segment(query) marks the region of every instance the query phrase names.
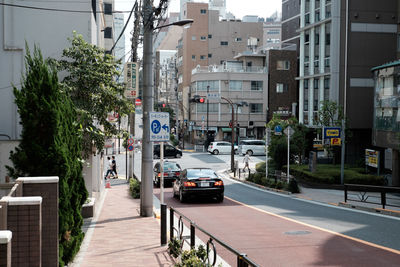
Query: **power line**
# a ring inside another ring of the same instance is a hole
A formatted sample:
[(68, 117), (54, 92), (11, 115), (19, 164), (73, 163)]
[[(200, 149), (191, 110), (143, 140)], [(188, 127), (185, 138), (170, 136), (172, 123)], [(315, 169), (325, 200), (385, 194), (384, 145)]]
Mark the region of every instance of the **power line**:
[(110, 50), (111, 53), (112, 51), (124, 33), (125, 30), (129, 22), (131, 17), (134, 10), (137, 6), (138, 5), (137, 0), (136, 0), (134, 6), (133, 6), (131, 11), (130, 12), (129, 16), (120, 34), (116, 41), (113, 45), (111, 49)]
[[(5, 6), (20, 8), (30, 9), (37, 10), (41, 10), (58, 12), (77, 13), (86, 13), (90, 14), (95, 13), (101, 13), (105, 14), (105, 12), (103, 11), (96, 11), (76, 10), (59, 9), (51, 8), (38, 7), (22, 5), (18, 5), (5, 3), (0, 3), (0, 5)], [(127, 13), (131, 11), (111, 11), (111, 14), (116, 13)]]

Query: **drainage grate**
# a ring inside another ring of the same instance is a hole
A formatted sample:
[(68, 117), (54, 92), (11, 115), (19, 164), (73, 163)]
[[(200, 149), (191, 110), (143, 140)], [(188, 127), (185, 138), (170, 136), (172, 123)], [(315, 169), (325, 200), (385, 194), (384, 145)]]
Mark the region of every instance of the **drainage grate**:
[(288, 231), (290, 232), (286, 232), (283, 234), (290, 235), (302, 235), (311, 234), (311, 232), (309, 231)]

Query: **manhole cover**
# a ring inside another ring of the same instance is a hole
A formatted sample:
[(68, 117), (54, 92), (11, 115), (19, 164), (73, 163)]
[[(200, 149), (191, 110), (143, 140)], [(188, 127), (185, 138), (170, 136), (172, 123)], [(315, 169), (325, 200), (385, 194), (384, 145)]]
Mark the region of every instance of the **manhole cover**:
[(306, 231), (288, 231), (290, 232), (285, 232), (286, 235), (302, 235), (309, 234), (312, 232)]

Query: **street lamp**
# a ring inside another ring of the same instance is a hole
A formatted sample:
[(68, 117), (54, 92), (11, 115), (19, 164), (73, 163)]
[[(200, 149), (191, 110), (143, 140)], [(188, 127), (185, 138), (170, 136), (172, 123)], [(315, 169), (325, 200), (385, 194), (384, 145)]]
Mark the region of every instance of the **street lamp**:
[(144, 30), (143, 41), (143, 128), (142, 151), (141, 187), (140, 194), (140, 215), (143, 217), (149, 217), (153, 216), (153, 183), (152, 179), (153, 171), (153, 165), (152, 142), (150, 142), (150, 114), (153, 110), (153, 78), (154, 74), (152, 58), (153, 56), (153, 31), (164, 27), (173, 26), (183, 26), (191, 23), (194, 21), (188, 19), (174, 22), (169, 24), (159, 26), (154, 28), (153, 24), (154, 20), (153, 14), (154, 10), (151, 0), (143, 0), (143, 26)]
[(244, 106), (248, 106), (248, 103), (245, 101), (242, 101), (235, 103), (236, 107), (236, 126), (238, 130), (237, 135), (237, 143), (239, 146), (240, 136), (239, 128), (238, 117), (238, 109), (239, 105), (240, 107)]

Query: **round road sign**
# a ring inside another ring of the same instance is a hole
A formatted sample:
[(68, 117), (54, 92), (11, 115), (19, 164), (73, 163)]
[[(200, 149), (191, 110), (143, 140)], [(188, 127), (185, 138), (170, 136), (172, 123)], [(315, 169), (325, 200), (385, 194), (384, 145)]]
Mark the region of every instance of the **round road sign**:
[(128, 146), (128, 150), (131, 151), (133, 151), (134, 147), (132, 143), (131, 145)]
[(128, 143), (129, 145), (134, 143), (134, 142), (133, 138), (129, 138), (128, 141)]
[(135, 105), (140, 106), (142, 104), (141, 99), (138, 99), (138, 97), (135, 101)]

